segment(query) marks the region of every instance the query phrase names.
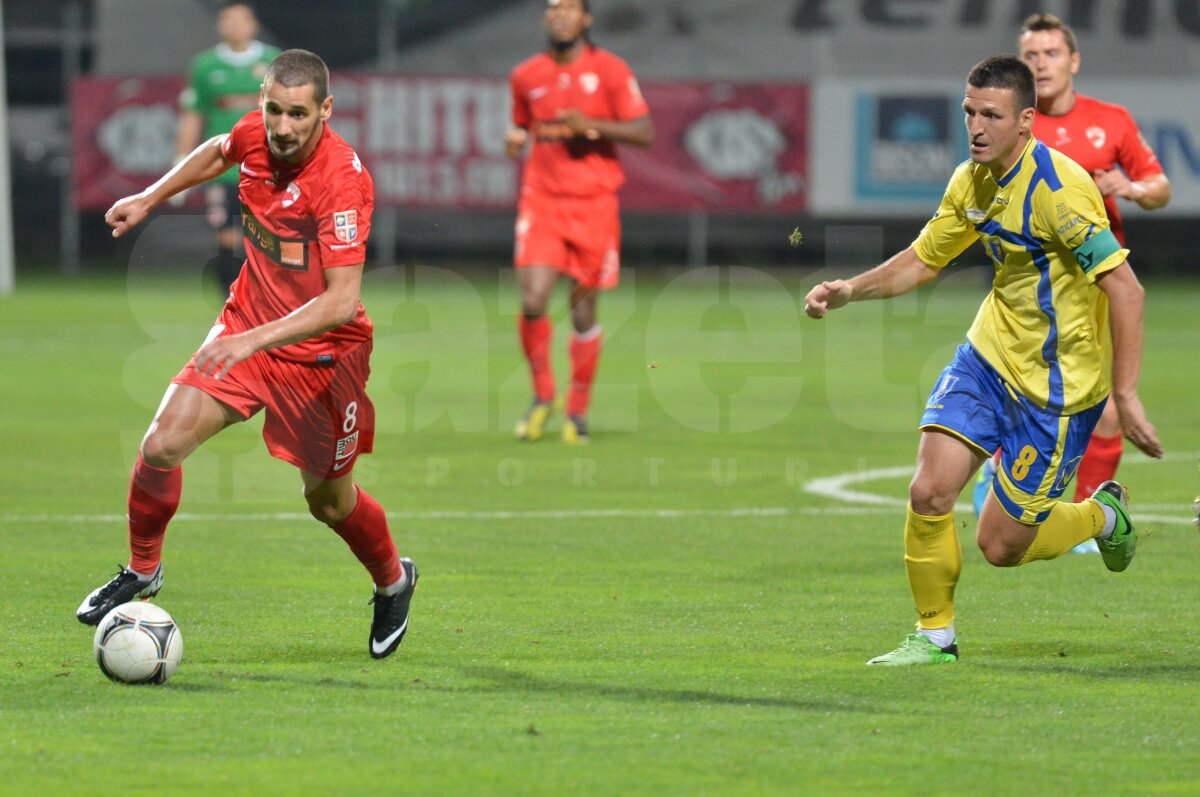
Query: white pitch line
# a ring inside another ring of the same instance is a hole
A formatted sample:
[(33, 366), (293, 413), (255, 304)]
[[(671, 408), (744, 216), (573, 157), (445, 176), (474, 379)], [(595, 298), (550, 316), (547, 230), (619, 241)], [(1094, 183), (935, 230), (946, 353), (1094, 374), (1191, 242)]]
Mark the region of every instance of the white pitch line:
[[(439, 510), (386, 513), (389, 520), (429, 521), (441, 520), (483, 521), (517, 519), (584, 519), (728, 517), (783, 517), (797, 515), (849, 515), (880, 514), (888, 510), (857, 506), (833, 506), (829, 507), (753, 507), (722, 509), (607, 509), (585, 510), (507, 510), (485, 511)], [(312, 516), (306, 512), (279, 512), (275, 513), (178, 513), (171, 522), (312, 522)], [(125, 514), (80, 514), (66, 515), (44, 514), (0, 515), (0, 523), (113, 523), (126, 521)]]
[[(915, 466), (899, 466), (895, 467), (864, 470), (811, 480), (803, 486), (804, 491), (811, 494), (842, 501), (852, 505), (903, 508), (907, 506), (907, 499), (887, 496), (852, 489), (848, 486), (881, 479), (909, 477), (915, 472)], [(1189, 504), (1134, 504), (1135, 517), (1139, 523), (1159, 523), (1171, 525), (1195, 525), (1194, 508)], [(1197, 452), (1180, 452), (1163, 458), (1171, 460), (1196, 460)], [(1122, 464), (1139, 465), (1163, 461), (1146, 457), (1129, 458)], [(974, 512), (973, 504), (956, 503), (955, 512)], [(1144, 514), (1141, 510), (1178, 511), (1184, 515)]]

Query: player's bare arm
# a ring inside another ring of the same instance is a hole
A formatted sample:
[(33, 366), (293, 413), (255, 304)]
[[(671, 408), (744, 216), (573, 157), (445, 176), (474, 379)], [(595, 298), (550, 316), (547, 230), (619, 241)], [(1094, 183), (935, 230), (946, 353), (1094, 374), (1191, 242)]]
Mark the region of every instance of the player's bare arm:
[(558, 119), (576, 134), (592, 140), (607, 139), (623, 144), (644, 147), (652, 146), (654, 138), (653, 123), (648, 115), (625, 121), (610, 120), (588, 117), (576, 108), (560, 110)]
[(1151, 210), (1165, 206), (1171, 198), (1171, 189), (1169, 180), (1165, 174), (1155, 174), (1133, 182), (1121, 171), (1115, 168), (1108, 170), (1095, 170), (1094, 175), (1097, 186), (1103, 196), (1113, 196), (1135, 202), (1144, 209)]
[(935, 279), (938, 272), (923, 262), (910, 246), (874, 269), (847, 280), (825, 281), (813, 288), (805, 298), (805, 313), (813, 318), (822, 318), (830, 310), (839, 308), (852, 301), (890, 298), (902, 295)]
[(507, 132), (505, 138), (505, 148), (507, 156), (514, 159), (520, 156), (528, 139), (528, 132), (525, 128), (514, 127)]
[(355, 317), (359, 303), (363, 264), (325, 269), (326, 290), (286, 316), (241, 333), (219, 337), (205, 344), (196, 355), (195, 368), (200, 373), (220, 379), (235, 365), (256, 353), (315, 337), (350, 321)]
[(1156, 458), (1163, 456), (1163, 448), (1157, 437), (1155, 426), (1149, 421), (1137, 391), (1141, 363), (1143, 339), (1144, 291), (1128, 262), (1100, 277), (1098, 285), (1108, 295), (1113, 349), (1113, 396), (1126, 437), (1146, 454)]
[(145, 219), (151, 211), (174, 194), (213, 179), (227, 169), (232, 164), (222, 155), (221, 146), (227, 135), (215, 136), (202, 144), (161, 178), (142, 192), (119, 200), (106, 213), (105, 220), (113, 229), (113, 237), (120, 237)]

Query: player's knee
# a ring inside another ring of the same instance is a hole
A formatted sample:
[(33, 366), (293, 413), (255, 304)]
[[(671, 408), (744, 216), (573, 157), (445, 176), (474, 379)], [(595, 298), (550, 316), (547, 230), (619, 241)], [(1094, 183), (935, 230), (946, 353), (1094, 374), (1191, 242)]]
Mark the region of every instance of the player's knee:
[(994, 539), (990, 540), (979, 540), (978, 545), (988, 563), (996, 567), (1013, 567), (1019, 565), (1024, 553), (1024, 549), (1013, 547), (1003, 540)]
[(186, 455), (186, 449), (182, 442), (167, 434), (152, 432), (143, 439), (140, 452), (143, 461), (153, 467), (163, 469), (171, 469), (180, 465)]
[(548, 295), (533, 291), (524, 291), (522, 294), (522, 312), (526, 318), (531, 319), (544, 316), (548, 302)]
[(315, 519), (332, 528), (342, 523), (349, 515), (351, 511), (342, 506), (334, 497), (314, 492), (305, 496), (310, 513)]
[(920, 515), (934, 517), (948, 514), (953, 511), (955, 501), (957, 494), (952, 494), (938, 485), (930, 481), (922, 479), (915, 479), (910, 486), (909, 498), (913, 511)]

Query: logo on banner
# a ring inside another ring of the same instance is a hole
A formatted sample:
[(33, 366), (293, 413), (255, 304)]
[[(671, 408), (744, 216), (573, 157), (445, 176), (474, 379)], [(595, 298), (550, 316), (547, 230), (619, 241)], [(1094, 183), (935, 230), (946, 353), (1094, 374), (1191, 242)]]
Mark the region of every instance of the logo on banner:
[(767, 206), (776, 205), (801, 191), (805, 185), (803, 175), (781, 170), (779, 160), (788, 148), (788, 136), (776, 121), (752, 108), (722, 108), (707, 113), (688, 128), (684, 137), (686, 149), (704, 172), (722, 181), (752, 180), (756, 182), (759, 201)]
[(356, 240), (358, 230), (356, 209), (333, 213), (335, 238), (345, 243), (350, 243)]
[(863, 94), (858, 99), (856, 113), (856, 193), (858, 198), (876, 200), (907, 200), (926, 199), (936, 202), (942, 195), (953, 170), (966, 154), (959, 109), (946, 95), (881, 95)]

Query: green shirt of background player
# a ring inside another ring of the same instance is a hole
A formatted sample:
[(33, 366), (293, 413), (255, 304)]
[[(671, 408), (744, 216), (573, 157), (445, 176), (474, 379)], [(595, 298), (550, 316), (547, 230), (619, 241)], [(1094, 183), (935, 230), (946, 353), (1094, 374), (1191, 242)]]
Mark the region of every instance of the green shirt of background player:
[[(181, 113), (176, 140), (177, 161), (191, 152), (203, 141), (228, 132), (244, 114), (257, 107), (261, 85), (269, 63), (280, 51), (257, 40), (259, 23), (253, 8), (244, 1), (223, 4), (217, 14), (217, 31), (222, 41), (215, 47), (198, 54), (192, 62), (187, 86), (180, 96)], [(238, 274), (241, 260), (233, 255), (240, 243), (240, 208), (238, 200), (238, 174), (236, 169), (228, 169), (205, 188), (206, 219), (217, 234), (218, 254), (214, 264), (217, 278), (226, 292)]]

